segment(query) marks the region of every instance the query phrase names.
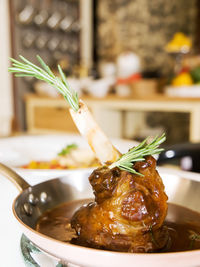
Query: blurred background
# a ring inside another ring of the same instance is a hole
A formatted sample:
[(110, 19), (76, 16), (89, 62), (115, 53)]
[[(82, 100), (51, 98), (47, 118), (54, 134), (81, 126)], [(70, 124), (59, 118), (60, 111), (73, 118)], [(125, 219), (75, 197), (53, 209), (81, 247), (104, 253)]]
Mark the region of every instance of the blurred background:
[(45, 84), (34, 79), (20, 78), (15, 78), (6, 71), (10, 64), (9, 57), (18, 58), (19, 54), (36, 63), (36, 55), (40, 55), (57, 74), (57, 65), (60, 64), (68, 78), (69, 83), (86, 102), (104, 131), (111, 137), (116, 137), (140, 140), (147, 136), (167, 132), (167, 144), (186, 142), (200, 142), (200, 126), (199, 122), (200, 108), (200, 35), (199, 28), (200, 2), (196, 0), (173, 0), (169, 1), (159, 0), (137, 0), (131, 1), (121, 0), (16, 0), (1, 0), (0, 5), (0, 21), (1, 45), (0, 54), (1, 62), (0, 81), (0, 136), (7, 136), (20, 133), (42, 133), (61, 132), (78, 133), (68, 113), (66, 103), (56, 90)]

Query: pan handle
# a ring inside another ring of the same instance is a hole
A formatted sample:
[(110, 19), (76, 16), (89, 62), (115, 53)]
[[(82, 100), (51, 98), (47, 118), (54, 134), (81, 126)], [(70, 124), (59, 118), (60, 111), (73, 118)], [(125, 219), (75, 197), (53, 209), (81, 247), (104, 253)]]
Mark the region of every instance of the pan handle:
[(20, 192), (24, 191), (26, 189), (31, 186), (24, 180), (24, 179), (10, 168), (5, 165), (1, 163), (0, 164), (0, 174), (1, 174), (10, 180), (17, 188)]

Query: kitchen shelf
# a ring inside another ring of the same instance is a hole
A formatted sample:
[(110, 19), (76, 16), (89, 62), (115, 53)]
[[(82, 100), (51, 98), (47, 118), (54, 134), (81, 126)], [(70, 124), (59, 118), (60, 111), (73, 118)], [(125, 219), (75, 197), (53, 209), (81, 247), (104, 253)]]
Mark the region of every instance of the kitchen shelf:
[[(84, 97), (82, 98), (89, 107), (95, 116), (100, 117), (102, 112), (116, 111), (121, 113), (121, 117), (119, 129), (120, 133), (120, 137), (126, 137), (124, 133), (125, 113), (129, 111), (156, 112), (172, 112), (189, 113), (189, 142), (200, 142), (200, 98), (185, 98), (171, 97), (157, 94), (147, 98), (121, 98), (113, 96), (109, 96), (105, 98)], [(69, 114), (67, 114), (67, 105), (65, 100), (61, 98), (53, 98), (36, 96), (31, 94), (26, 96), (27, 127), (29, 132), (37, 132), (48, 128), (52, 130), (53, 126), (57, 126), (53, 121), (57, 118), (60, 122), (61, 127), (53, 130), (61, 130), (75, 132), (76, 130), (71, 119)], [(48, 119), (51, 126), (46, 127)], [(48, 109), (50, 106), (54, 111)], [(41, 125), (37, 123), (40, 120)], [(64, 111), (66, 115), (62, 115)], [(40, 107), (40, 113), (38, 108), (38, 107)], [(63, 122), (65, 118), (66, 123)], [(44, 126), (40, 126), (43, 124), (44, 122)]]

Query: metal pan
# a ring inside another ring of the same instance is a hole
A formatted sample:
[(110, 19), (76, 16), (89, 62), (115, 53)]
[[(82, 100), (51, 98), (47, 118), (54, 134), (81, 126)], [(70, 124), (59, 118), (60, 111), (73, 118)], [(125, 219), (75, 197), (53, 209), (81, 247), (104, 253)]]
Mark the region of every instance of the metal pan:
[[(200, 258), (200, 250), (174, 253), (162, 253), (142, 254), (113, 252), (83, 247), (59, 241), (39, 233), (35, 230), (35, 226), (38, 219), (46, 210), (51, 209), (64, 202), (73, 200), (93, 197), (92, 191), (88, 181), (89, 173), (81, 172), (72, 173), (65, 177), (55, 179), (44, 182), (31, 187), (25, 180), (16, 173), (4, 165), (0, 163), (0, 173), (12, 181), (18, 188), (20, 193), (14, 201), (13, 206), (13, 213), (21, 226), (24, 233), (35, 245), (43, 251), (59, 259), (64, 263), (72, 263), (79, 266), (92, 267), (128, 267), (133, 266), (148, 267), (166, 267), (170, 266), (183, 267), (195, 267), (199, 266)], [(199, 203), (200, 195), (200, 175), (190, 173), (182, 172), (178, 175), (171, 173), (166, 169), (160, 168), (159, 170), (166, 188), (166, 192), (169, 197), (169, 201), (174, 203), (179, 204), (200, 212), (200, 207)]]

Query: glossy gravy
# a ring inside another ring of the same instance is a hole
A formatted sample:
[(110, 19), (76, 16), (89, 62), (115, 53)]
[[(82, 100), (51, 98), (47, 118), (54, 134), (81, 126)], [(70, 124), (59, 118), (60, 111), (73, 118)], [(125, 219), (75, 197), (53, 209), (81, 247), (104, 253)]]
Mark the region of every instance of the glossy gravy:
[[(164, 225), (168, 226), (170, 236), (168, 246), (161, 252), (174, 252), (192, 250), (196, 249), (200, 249), (200, 213), (196, 212), (184, 207), (175, 204), (169, 203), (168, 206), (168, 214), (165, 221)], [(86, 199), (70, 202), (65, 203), (58, 206), (53, 209), (48, 211), (42, 215), (37, 224), (36, 229), (39, 232), (56, 239), (60, 241), (68, 242), (79, 245), (77, 237), (75, 231), (71, 228), (70, 224), (70, 220), (76, 210), (81, 206), (90, 202), (91, 202), (91, 199)]]

